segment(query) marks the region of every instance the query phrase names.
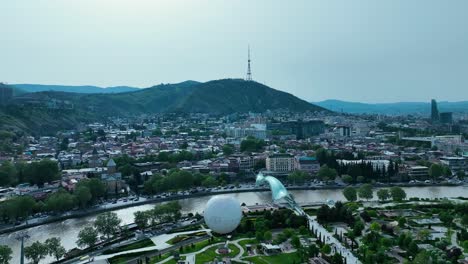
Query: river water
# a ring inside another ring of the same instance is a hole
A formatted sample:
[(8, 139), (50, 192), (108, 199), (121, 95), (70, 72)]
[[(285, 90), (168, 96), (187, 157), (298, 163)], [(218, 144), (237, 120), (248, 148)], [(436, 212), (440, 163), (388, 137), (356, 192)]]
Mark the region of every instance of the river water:
[[(30, 237), (25, 243), (26, 246), (35, 241), (43, 241), (51, 237), (60, 237), (64, 247), (68, 250), (76, 247), (76, 242), (78, 233), (83, 227), (92, 223), (96, 216), (88, 216), (80, 218), (70, 219), (61, 222), (57, 222), (30, 228), (26, 230)], [(432, 186), (430, 187), (407, 187), (403, 188), (406, 192), (408, 197), (431, 198), (446, 198), (463, 197), (468, 198), (468, 186), (458, 186), (454, 187), (442, 186)], [(327, 200), (344, 201), (341, 189), (325, 190), (298, 190), (290, 191), (298, 203), (326, 202)], [(244, 203), (248, 205), (271, 203), (271, 196), (270, 192), (245, 192), (243, 193), (222, 194), (228, 196), (235, 197), (240, 203)], [(202, 213), (207, 202), (212, 196), (205, 196), (178, 200), (182, 207), (182, 213)], [(133, 212), (152, 209), (154, 205), (153, 203), (129, 208), (121, 209), (113, 211), (122, 219), (123, 224), (133, 223)], [(13, 258), (11, 263), (19, 263), (19, 258), (20, 242), (15, 239), (16, 232), (0, 236), (0, 244), (10, 246), (13, 251)], [(47, 263), (52, 260), (49, 258), (40, 262)]]

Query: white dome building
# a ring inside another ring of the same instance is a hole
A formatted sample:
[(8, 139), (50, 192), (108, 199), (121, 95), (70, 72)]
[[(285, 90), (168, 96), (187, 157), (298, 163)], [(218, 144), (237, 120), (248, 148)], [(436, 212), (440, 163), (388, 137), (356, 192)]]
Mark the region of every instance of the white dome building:
[(240, 223), (242, 216), (242, 212), (239, 201), (233, 197), (225, 196), (215, 196), (209, 200), (206, 206), (204, 213), (204, 218), (205, 222), (212, 231), (221, 234), (226, 234), (231, 232), (235, 230)]

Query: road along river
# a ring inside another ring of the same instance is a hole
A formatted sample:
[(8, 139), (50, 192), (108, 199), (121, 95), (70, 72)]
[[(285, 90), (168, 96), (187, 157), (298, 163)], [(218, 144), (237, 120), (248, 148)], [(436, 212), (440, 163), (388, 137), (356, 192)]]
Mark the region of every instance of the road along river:
[[(92, 223), (96, 216), (85, 217), (70, 219), (64, 221), (47, 224), (26, 229), (30, 237), (25, 243), (26, 246), (35, 241), (43, 241), (51, 237), (61, 237), (62, 245), (68, 250), (76, 247), (76, 243), (78, 232), (85, 226)], [(407, 197), (432, 198), (448, 198), (463, 197), (468, 198), (468, 186), (427, 186), (425, 187), (403, 187), (407, 194)], [(342, 194), (342, 189), (321, 189), (319, 190), (294, 190), (290, 191), (299, 204), (303, 203), (324, 202), (328, 200), (341, 201), (345, 200)], [(222, 194), (234, 197), (241, 203), (249, 205), (271, 203), (271, 196), (270, 192), (242, 192), (238, 193)], [(205, 205), (212, 196), (199, 197), (189, 198), (178, 200), (182, 207), (182, 213), (202, 213)], [(113, 211), (122, 219), (123, 224), (133, 223), (134, 212), (152, 209), (155, 204), (147, 204)], [(17, 231), (7, 234), (0, 235), (0, 244), (10, 246), (13, 251), (13, 258), (11, 263), (19, 263), (19, 257), (20, 243), (15, 238)], [(40, 262), (47, 263), (53, 260), (49, 258)]]

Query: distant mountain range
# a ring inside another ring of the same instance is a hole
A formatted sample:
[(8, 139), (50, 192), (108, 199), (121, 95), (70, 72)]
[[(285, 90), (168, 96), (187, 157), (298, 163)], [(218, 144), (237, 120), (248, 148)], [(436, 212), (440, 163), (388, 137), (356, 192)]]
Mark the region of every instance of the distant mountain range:
[[(319, 102), (314, 102), (314, 104), (323, 107), (332, 111), (359, 114), (382, 114), (393, 115), (420, 114), (427, 115), (431, 112), (430, 102), (408, 102), (386, 103), (379, 103), (371, 104), (367, 103), (351, 102), (336, 100), (326, 100)], [(440, 112), (459, 112), (468, 113), (468, 101), (461, 101), (459, 102), (438, 102), (438, 107)]]
[(94, 86), (78, 86), (56, 85), (29, 84), (13, 84), (9, 86), (17, 88), (21, 91), (28, 92), (28, 93), (32, 92), (53, 91), (69, 92), (80, 93), (117, 93), (137, 91), (141, 88), (132, 87), (128, 86), (102, 87)]
[[(7, 127), (16, 127), (20, 130), (43, 131), (45, 126), (49, 132), (55, 129), (63, 129), (61, 122), (67, 125), (66, 128), (70, 128), (74, 123), (111, 116), (128, 116), (146, 114), (170, 112), (227, 114), (231, 113), (260, 112), (283, 109), (300, 112), (329, 111), (321, 107), (307, 102), (288, 93), (273, 89), (265, 85), (252, 81), (247, 81), (240, 79), (225, 79), (201, 83), (193, 81), (188, 81), (176, 84), (164, 84), (129, 92), (115, 93), (105, 93), (93, 94), (57, 91), (46, 91), (20, 94), (9, 100), (7, 109), (3, 113), (3, 118), (0, 118), (0, 129)], [(70, 119), (72, 121), (65, 121), (62, 115)], [(2, 120), (9, 120), (10, 124), (6, 124)], [(58, 107), (64, 111), (54, 111)]]

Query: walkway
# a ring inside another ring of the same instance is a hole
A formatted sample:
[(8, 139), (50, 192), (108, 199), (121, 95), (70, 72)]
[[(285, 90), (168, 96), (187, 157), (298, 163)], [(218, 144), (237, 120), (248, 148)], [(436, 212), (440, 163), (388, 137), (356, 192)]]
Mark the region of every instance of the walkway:
[(165, 234), (154, 237), (151, 238), (151, 239), (155, 245), (155, 246), (146, 247), (132, 250), (124, 251), (112, 254), (96, 256), (94, 259), (97, 260), (107, 259), (111, 258), (115, 256), (127, 254), (131, 253), (144, 252), (158, 250), (160, 251), (175, 246), (170, 244), (166, 243), (167, 242), (178, 235), (182, 235), (196, 233), (204, 231), (208, 233), (212, 231), (209, 229), (201, 229), (203, 230), (198, 230), (182, 232), (170, 234)]
[[(207, 246), (203, 248), (198, 251), (190, 253), (179, 255), (185, 257), (185, 260), (187, 264), (195, 264), (196, 262), (196, 255), (202, 253), (210, 248), (221, 245), (225, 244), (225, 242), (219, 242)], [(250, 262), (242, 260), (241, 259), (245, 251), (244, 251), (243, 247), (238, 244), (239, 241), (251, 239), (252, 238), (242, 238), (234, 241), (228, 241), (228, 244), (231, 243), (237, 247), (238, 247), (240, 251), (239, 254), (232, 258), (234, 261), (242, 263), (249, 264)], [(174, 258), (171, 256), (157, 263), (158, 264), (162, 264), (167, 262)]]
[(324, 241), (323, 242), (327, 244), (331, 245), (333, 253), (334, 252), (339, 252), (345, 259), (346, 257), (346, 263), (349, 264), (359, 264), (361, 263), (353, 254), (349, 249), (345, 247), (330, 233), (321, 225), (311, 217), (308, 217), (309, 221), (309, 226), (317, 233), (321, 235)]

